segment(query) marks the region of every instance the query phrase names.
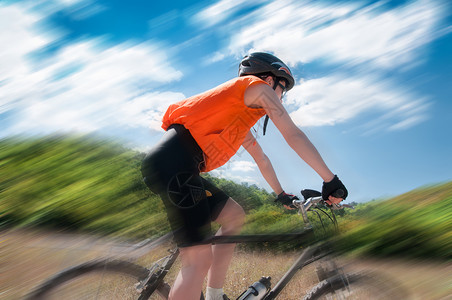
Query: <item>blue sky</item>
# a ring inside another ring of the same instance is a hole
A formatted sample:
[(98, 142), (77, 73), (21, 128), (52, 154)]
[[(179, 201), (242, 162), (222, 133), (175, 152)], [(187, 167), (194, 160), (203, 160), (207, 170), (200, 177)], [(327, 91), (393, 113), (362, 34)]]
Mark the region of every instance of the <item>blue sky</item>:
[[(20, 134), (37, 135), (66, 132), (99, 133), (119, 140), (134, 148), (144, 150), (161, 138), (160, 119), (169, 104), (213, 87), (236, 76), (239, 59), (251, 51), (270, 51), (289, 64), (297, 80), (296, 86), (286, 96), (284, 104), (296, 123), (311, 139), (333, 172), (338, 174), (350, 190), (350, 201), (363, 201), (402, 193), (421, 186), (451, 180), (452, 159), (451, 112), (452, 25), (451, 4), (446, 1), (313, 1), (267, 0), (173, 1), (130, 1), (59, 0), (2, 1), (0, 7), (0, 137)], [(274, 166), (286, 191), (296, 193), (303, 188), (321, 188), (321, 180), (287, 145), (271, 123), (266, 136), (262, 137), (262, 120), (256, 126), (258, 139)], [(241, 149), (231, 162), (215, 171), (215, 175), (268, 188), (248, 155)]]

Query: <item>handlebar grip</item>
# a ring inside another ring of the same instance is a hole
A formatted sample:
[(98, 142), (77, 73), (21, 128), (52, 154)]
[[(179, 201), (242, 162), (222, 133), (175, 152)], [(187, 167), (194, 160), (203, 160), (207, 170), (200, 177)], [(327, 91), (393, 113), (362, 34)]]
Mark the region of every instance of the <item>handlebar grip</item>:
[(344, 194), (345, 196), (345, 191), (341, 189), (339, 189), (337, 190), (330, 195), (336, 198), (343, 198)]

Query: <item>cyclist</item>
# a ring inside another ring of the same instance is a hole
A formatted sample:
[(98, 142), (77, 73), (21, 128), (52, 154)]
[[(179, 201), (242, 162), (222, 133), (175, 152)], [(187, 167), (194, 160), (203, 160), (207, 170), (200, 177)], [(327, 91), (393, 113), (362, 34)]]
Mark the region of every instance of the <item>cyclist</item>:
[[(143, 161), (142, 170), (144, 181), (151, 190), (160, 195), (165, 206), (175, 239), (180, 249), (182, 267), (170, 292), (170, 299), (199, 299), (205, 277), (207, 276), (206, 300), (228, 299), (222, 289), (235, 244), (213, 245), (202, 243), (210, 234), (211, 222), (214, 221), (222, 225), (216, 235), (238, 234), (244, 222), (245, 215), (241, 206), (226, 194), (204, 178), (200, 176), (200, 172), (208, 172), (223, 165), (243, 146), (253, 158), (266, 181), (278, 196), (276, 200), (289, 209), (294, 196), (284, 192), (269, 159), (265, 154), (250, 130), (261, 117), (267, 115), (277, 127), (290, 147), (323, 178), (322, 196), (331, 203), (338, 203), (347, 197), (347, 190), (338, 177), (331, 172), (316, 149), (305, 135), (293, 122), (282, 104), (283, 94), (294, 86), (295, 81), (288, 67), (281, 60), (269, 53), (255, 52), (244, 57), (240, 63), (238, 77), (205, 92), (170, 105), (163, 117), (163, 129), (167, 131), (160, 142), (148, 153)], [(333, 197), (332, 193), (340, 189), (344, 191), (342, 198)]]

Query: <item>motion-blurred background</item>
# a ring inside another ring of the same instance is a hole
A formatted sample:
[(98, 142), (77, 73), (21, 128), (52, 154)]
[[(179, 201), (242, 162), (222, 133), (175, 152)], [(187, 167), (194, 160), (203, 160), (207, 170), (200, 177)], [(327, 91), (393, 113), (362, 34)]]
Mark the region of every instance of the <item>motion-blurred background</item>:
[[(44, 233), (66, 232), (135, 240), (165, 234), (169, 229), (162, 203), (142, 185), (139, 168), (143, 153), (161, 138), (160, 119), (169, 104), (213, 87), (237, 75), (238, 61), (249, 51), (270, 51), (289, 65), (297, 80), (296, 87), (285, 96), (284, 104), (296, 123), (311, 139), (330, 167), (349, 188), (350, 196), (346, 203), (355, 202), (357, 209), (342, 211), (339, 221), (344, 233), (341, 246), (347, 254), (433, 261), (426, 265), (442, 266), (421, 281), (428, 285), (419, 294), (425, 299), (443, 299), (451, 294), (450, 260), (452, 256), (451, 113), (452, 21), (449, 1), (267, 1), (170, 1), (32, 0), (0, 2), (0, 229), (0, 269), (0, 298), (13, 299), (25, 291), (15, 289), (15, 279), (23, 275), (31, 283), (39, 280), (23, 271), (24, 257), (50, 257), (49, 252), (29, 253), (33, 247), (26, 243)], [(248, 214), (245, 232), (292, 230), (299, 225), (297, 217), (273, 205), (274, 196), (250, 158), (242, 149), (232, 161), (208, 176), (244, 206)], [(260, 121), (255, 127), (255, 135), (270, 158), (286, 191), (295, 193), (304, 188), (320, 189), (322, 180), (294, 154), (271, 123), (264, 137)], [(18, 244), (28, 245), (23, 253), (17, 251)], [(61, 256), (76, 257), (80, 252), (74, 251)], [(36, 243), (45, 248), (46, 239)], [(437, 288), (428, 289), (434, 282), (439, 283)]]

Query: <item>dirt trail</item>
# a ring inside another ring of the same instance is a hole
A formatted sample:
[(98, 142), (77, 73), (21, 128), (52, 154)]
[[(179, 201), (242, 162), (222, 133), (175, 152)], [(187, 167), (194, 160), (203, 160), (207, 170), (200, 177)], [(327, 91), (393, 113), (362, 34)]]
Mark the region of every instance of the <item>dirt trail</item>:
[[(21, 299), (30, 289), (46, 278), (60, 270), (84, 261), (105, 256), (124, 256), (131, 257), (139, 263), (146, 264), (155, 259), (154, 255), (161, 255), (166, 251), (166, 247), (158, 248), (147, 254), (148, 249), (144, 248), (137, 250), (132, 243), (121, 242), (117, 240), (81, 235), (58, 233), (48, 233), (32, 231), (11, 231), (9, 232), (0, 232), (0, 299), (10, 300)], [(412, 293), (414, 299), (452, 299), (452, 263), (431, 263), (416, 261), (386, 260), (375, 260), (365, 259), (355, 260), (343, 259), (348, 268), (355, 270), (369, 269), (377, 271), (397, 279), (398, 283)], [(270, 254), (261, 254), (237, 253), (228, 277), (225, 290), (241, 289), (241, 286), (236, 286), (238, 281), (243, 285), (251, 283), (272, 268), (271, 263), (275, 264), (275, 269), (283, 267), (276, 257)], [(244, 263), (249, 265), (253, 272), (244, 275), (242, 271)], [(281, 261), (290, 264), (291, 254), (281, 255)], [(286, 295), (284, 299), (290, 299)]]
[(356, 269), (371, 270), (387, 276), (394, 279), (395, 283), (410, 291), (414, 299), (431, 299), (452, 300), (452, 263), (431, 262), (416, 260), (386, 259), (360, 259), (358, 260), (354, 259), (351, 264), (351, 268)]

